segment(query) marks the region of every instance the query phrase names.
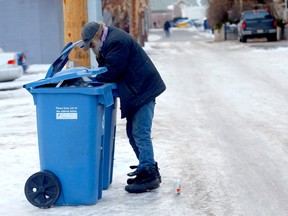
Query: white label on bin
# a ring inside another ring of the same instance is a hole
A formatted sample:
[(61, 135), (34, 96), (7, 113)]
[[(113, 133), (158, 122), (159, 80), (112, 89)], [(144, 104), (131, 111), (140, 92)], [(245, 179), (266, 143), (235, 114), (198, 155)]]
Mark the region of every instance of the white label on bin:
[(78, 116), (77, 107), (56, 107), (56, 119), (63, 120), (78, 119)]

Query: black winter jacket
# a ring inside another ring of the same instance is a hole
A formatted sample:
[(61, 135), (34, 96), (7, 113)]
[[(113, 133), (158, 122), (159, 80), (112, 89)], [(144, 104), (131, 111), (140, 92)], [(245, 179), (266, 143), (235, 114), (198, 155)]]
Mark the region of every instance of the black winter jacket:
[(129, 34), (122, 30), (114, 27), (108, 27), (108, 34), (101, 49), (101, 55), (97, 60), (100, 67), (107, 66), (108, 71), (102, 74), (96, 76), (96, 80), (101, 82), (116, 83), (118, 88), (120, 100), (121, 118), (124, 118), (134, 114), (141, 106), (159, 96), (166, 88), (164, 83), (157, 70), (151, 60), (141, 47)]

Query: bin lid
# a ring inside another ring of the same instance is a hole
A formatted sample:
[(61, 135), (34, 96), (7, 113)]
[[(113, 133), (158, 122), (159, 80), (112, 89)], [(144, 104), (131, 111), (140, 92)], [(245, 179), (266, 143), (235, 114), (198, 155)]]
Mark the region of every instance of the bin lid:
[(83, 40), (81, 40), (74, 43), (70, 42), (66, 44), (62, 51), (60, 55), (53, 63), (48, 70), (46, 75), (45, 78), (53, 77), (55, 74), (61, 71), (68, 61), (69, 59), (69, 55), (71, 51), (74, 47), (80, 47), (80, 48), (84, 46), (84, 44)]
[(70, 42), (66, 44), (66, 45), (63, 49), (60, 55), (51, 65), (48, 70), (44, 79), (39, 80), (31, 83), (25, 84), (24, 87), (28, 90), (31, 88), (37, 87), (48, 84), (56, 84), (62, 81), (78, 78), (85, 77), (92, 77), (105, 72), (107, 71), (107, 67), (101, 67), (97, 68), (89, 69), (85, 67), (77, 67), (65, 70), (62, 70), (64, 66), (65, 66), (69, 59), (69, 55), (72, 49), (76, 47), (78, 47), (82, 48), (84, 45), (83, 39), (74, 43)]
[[(65, 66), (69, 59), (69, 55), (72, 49), (76, 47), (82, 48), (84, 46), (84, 42), (81, 40), (74, 43), (70, 42), (66, 44), (66, 45), (63, 49), (60, 55), (51, 65), (48, 70), (44, 79), (42, 79), (24, 85), (23, 87), (31, 93), (32, 93), (32, 91), (36, 90), (35, 88), (43, 86), (50, 84), (61, 84), (63, 81), (68, 80), (87, 77), (92, 78), (98, 74), (99, 74), (103, 73), (107, 71), (106, 67), (91, 68), (81, 67), (77, 67), (64, 70), (62, 70), (64, 66)], [(114, 91), (113, 92), (114, 96), (116, 96), (117, 91), (117, 86), (114, 82), (109, 84), (109, 89)], [(58, 85), (54, 87), (58, 87), (60, 85)]]
[(55, 73), (53, 77), (45, 78), (46, 79), (41, 79), (37, 81), (29, 83), (24, 85), (24, 89), (25, 87), (28, 91), (31, 88), (33, 88), (49, 84), (56, 84), (63, 81), (77, 78), (86, 77), (92, 77), (105, 72), (107, 71), (107, 68), (105, 67), (101, 67), (93, 69), (88, 69), (84, 67), (75, 67), (77, 68), (73, 68), (65, 70)]

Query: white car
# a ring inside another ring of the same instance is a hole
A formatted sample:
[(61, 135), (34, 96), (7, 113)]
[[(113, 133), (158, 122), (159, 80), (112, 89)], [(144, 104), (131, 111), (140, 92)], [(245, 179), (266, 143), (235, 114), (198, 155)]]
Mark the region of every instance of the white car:
[(23, 75), (23, 66), (19, 65), (18, 58), (19, 60), (19, 53), (15, 52), (3, 52), (1, 49), (0, 52), (0, 82), (9, 81), (15, 80)]

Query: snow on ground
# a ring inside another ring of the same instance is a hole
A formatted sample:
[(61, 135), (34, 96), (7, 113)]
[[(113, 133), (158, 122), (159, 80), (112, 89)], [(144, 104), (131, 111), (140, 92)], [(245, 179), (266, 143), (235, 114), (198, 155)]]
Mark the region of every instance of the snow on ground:
[[(287, 215), (288, 183), (288, 141), (287, 137), (288, 123), (288, 81), (287, 64), (288, 50), (286, 42), (266, 43), (256, 41), (243, 44), (233, 41), (214, 43), (211, 33), (190, 29), (172, 29), (171, 38), (164, 38), (163, 30), (151, 30), (145, 49), (159, 70), (167, 86), (167, 90), (157, 99), (153, 129), (153, 138), (156, 160), (158, 161), (163, 182), (160, 188), (152, 192), (140, 194), (129, 194), (124, 191), (127, 177), (126, 173), (130, 172), (129, 166), (137, 162), (125, 135), (125, 121), (117, 117), (117, 131), (113, 181), (109, 189), (103, 192), (103, 198), (94, 206), (63, 206), (42, 210), (31, 205), (26, 199), (24, 193), (24, 185), (28, 177), (39, 170), (35, 108), (32, 97), (26, 90), (20, 87), (10, 91), (0, 91), (0, 165), (1, 169), (0, 182), (0, 193), (2, 197), (0, 204), (0, 215), (14, 216), (51, 215), (59, 216), (74, 215), (115, 215), (119, 216), (140, 215), (234, 215), (254, 216), (259, 215)], [(0, 87), (14, 83), (23, 84), (43, 78), (48, 67), (34, 66), (35, 68), (19, 79), (10, 83), (0, 83)], [(182, 183), (182, 191), (180, 196), (174, 196), (174, 181), (179, 178)]]

